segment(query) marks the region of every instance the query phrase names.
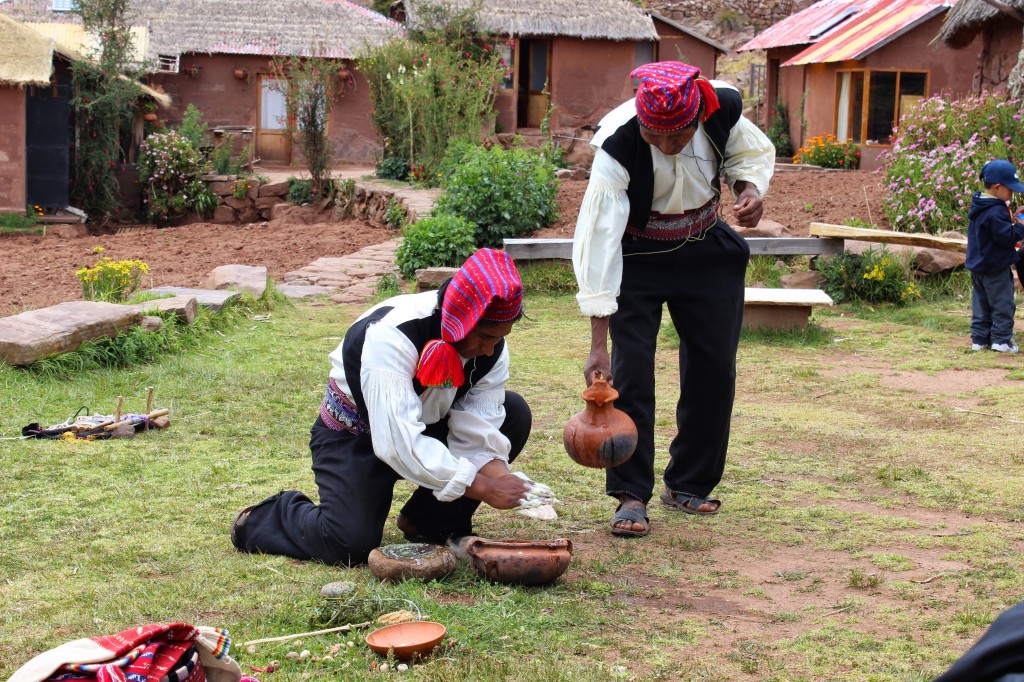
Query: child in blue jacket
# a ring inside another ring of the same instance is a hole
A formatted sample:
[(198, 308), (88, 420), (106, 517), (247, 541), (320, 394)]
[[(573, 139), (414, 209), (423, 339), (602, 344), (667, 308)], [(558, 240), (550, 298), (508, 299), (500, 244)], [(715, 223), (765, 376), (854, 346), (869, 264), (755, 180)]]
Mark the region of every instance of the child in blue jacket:
[(1013, 165), (1007, 160), (998, 159), (987, 162), (979, 176), (986, 190), (973, 194), (969, 215), (966, 267), (971, 273), (972, 291), (972, 316), (971, 325), (972, 351), (989, 350), (1006, 353), (1018, 353), (1018, 347), (1013, 338), (1013, 330), (1015, 310), (1015, 288), (1012, 269), (1020, 258), (1015, 246), (1024, 239), (1024, 224), (1017, 221), (1009, 207), (1009, 202), (1014, 193), (1024, 193), (1024, 188)]

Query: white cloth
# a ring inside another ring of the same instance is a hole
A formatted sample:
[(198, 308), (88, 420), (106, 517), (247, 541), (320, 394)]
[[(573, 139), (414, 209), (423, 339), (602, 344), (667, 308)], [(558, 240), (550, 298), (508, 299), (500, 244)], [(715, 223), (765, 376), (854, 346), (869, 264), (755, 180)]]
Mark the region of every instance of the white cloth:
[[(456, 389), (428, 388), (418, 396), (413, 385), (420, 350), (396, 327), (403, 322), (429, 316), (436, 306), (437, 292), (425, 292), (391, 299), (385, 303), (395, 308), (377, 322), (368, 326), (361, 355), (360, 384), (369, 421), (374, 454), (406, 480), (433, 490), (439, 501), (450, 501), (462, 497), (481, 467), (495, 459), (508, 462), (511, 444), (499, 430), (505, 418), (504, 393), (509, 371), (508, 347), (505, 343), (494, 367), (459, 400), (455, 401)], [(342, 343), (329, 355), (332, 365), (330, 375), (351, 398), (342, 358)], [(448, 446), (424, 434), (426, 425), (438, 422), (446, 416), (449, 420)]]
[[(600, 147), (607, 138), (636, 114), (635, 100), (629, 100), (605, 116), (590, 144), (596, 149), (589, 183), (581, 205), (574, 236), (573, 263), (579, 288), (577, 300), (584, 315), (591, 317), (607, 317), (617, 310), (617, 299), (622, 277), (622, 240), (629, 214), (629, 203), (626, 192), (630, 179), (627, 170)], [(701, 124), (696, 135), (680, 154), (670, 156), (651, 146), (654, 174), (653, 212), (676, 214), (701, 207), (715, 196), (711, 183), (715, 175), (716, 160), (713, 145)], [(767, 193), (774, 166), (775, 149), (768, 137), (750, 121), (742, 116), (730, 132), (723, 154), (721, 177), (736, 196), (735, 183), (741, 181), (751, 182), (763, 196)], [(732, 87), (720, 81), (711, 81), (717, 87)]]

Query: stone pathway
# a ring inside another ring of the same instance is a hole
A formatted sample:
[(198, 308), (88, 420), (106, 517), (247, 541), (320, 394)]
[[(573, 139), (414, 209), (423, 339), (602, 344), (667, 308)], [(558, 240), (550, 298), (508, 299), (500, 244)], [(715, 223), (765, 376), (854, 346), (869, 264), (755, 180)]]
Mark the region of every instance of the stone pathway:
[[(380, 278), (387, 275), (399, 276), (398, 268), (394, 264), (394, 254), (401, 240), (396, 239), (365, 248), (343, 257), (322, 257), (307, 266), (285, 274), (283, 284), (278, 284), (278, 289), (290, 298), (311, 298), (321, 295), (328, 295), (330, 301), (339, 304), (365, 304), (374, 297)], [(405, 187), (399, 188), (373, 177), (375, 169), (369, 166), (353, 166), (334, 169), (334, 176), (343, 179), (354, 179), (358, 187), (369, 189), (387, 189), (406, 205), (410, 222), (431, 213), (436, 198), (440, 195), (440, 189), (417, 189)], [(301, 177), (303, 170), (294, 168), (256, 168), (256, 172), (274, 182), (286, 180), (290, 176)]]

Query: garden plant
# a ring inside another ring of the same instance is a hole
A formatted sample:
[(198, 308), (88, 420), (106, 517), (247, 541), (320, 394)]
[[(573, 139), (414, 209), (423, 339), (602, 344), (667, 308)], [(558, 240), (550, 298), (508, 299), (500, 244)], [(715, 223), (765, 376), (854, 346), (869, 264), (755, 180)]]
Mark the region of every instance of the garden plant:
[(815, 165), (826, 168), (853, 170), (859, 167), (861, 153), (858, 145), (852, 141), (841, 141), (831, 134), (824, 134), (811, 137), (806, 140), (803, 146), (798, 149), (793, 158), (793, 163)]

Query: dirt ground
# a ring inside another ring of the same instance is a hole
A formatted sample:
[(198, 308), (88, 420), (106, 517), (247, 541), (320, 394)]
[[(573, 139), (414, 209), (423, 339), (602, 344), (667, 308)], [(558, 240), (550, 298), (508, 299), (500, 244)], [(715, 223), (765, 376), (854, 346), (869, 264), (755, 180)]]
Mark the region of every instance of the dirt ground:
[[(341, 256), (398, 236), (388, 228), (363, 221), (350, 221), (342, 223), (296, 224), (258, 223), (231, 227), (206, 223), (120, 234), (107, 234), (67, 239), (49, 235), (0, 235), (0, 317), (81, 298), (81, 290), (74, 271), (95, 264), (94, 246), (102, 246), (112, 260), (137, 259), (146, 262), (151, 270), (143, 286), (172, 286), (202, 287), (210, 270), (224, 264), (264, 265), (273, 279), (281, 282), (284, 274), (326, 256)], [(851, 218), (886, 226), (882, 210), (883, 194), (880, 175), (864, 172), (783, 171), (776, 173), (766, 200), (765, 219), (781, 223), (793, 237), (805, 234), (810, 221), (842, 223)], [(563, 181), (559, 193), (560, 219), (551, 227), (537, 232), (536, 237), (571, 237), (587, 181)], [(727, 200), (722, 211), (728, 221), (732, 214)]]

